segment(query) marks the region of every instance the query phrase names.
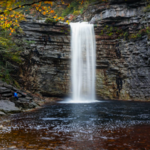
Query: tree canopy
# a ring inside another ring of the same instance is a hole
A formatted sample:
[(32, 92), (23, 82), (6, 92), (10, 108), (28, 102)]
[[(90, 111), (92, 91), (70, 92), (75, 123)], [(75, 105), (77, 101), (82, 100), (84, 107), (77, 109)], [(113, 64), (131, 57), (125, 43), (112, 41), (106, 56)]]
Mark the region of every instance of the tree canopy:
[[(2, 0), (4, 1), (0, 1), (0, 27), (3, 29), (8, 30), (10, 31), (10, 35), (14, 32), (15, 32), (17, 27), (19, 27), (19, 22), (26, 19), (25, 18), (26, 11), (29, 11), (30, 9), (31, 13), (36, 11), (36, 13), (38, 12), (39, 14), (47, 17), (51, 15), (52, 16), (57, 20), (63, 20), (63, 17), (60, 16), (58, 17), (54, 10), (54, 7), (52, 6), (56, 6), (56, 5), (60, 7), (60, 5), (68, 6), (68, 8), (71, 2), (72, 1), (62, 0), (49, 0), (51, 1), (45, 0)], [(84, 0), (83, 0), (79, 2), (82, 4)], [(77, 0), (75, 1), (80, 1), (78, 0)], [(27, 7), (27, 10), (26, 9)]]
[[(30, 9), (34, 9), (33, 8), (41, 13), (41, 14), (46, 15), (51, 14), (49, 13), (54, 13), (54, 9), (53, 11), (52, 8), (53, 2), (55, 2), (55, 0), (50, 1), (40, 0), (8, 0), (4, 0), (0, 2), (0, 27), (3, 29), (8, 30), (10, 31), (10, 35), (15, 31), (18, 26), (19, 28), (19, 22), (23, 20), (25, 20), (25, 9), (23, 9), (27, 6), (30, 6)], [(41, 4), (44, 3), (45, 5), (45, 6)]]

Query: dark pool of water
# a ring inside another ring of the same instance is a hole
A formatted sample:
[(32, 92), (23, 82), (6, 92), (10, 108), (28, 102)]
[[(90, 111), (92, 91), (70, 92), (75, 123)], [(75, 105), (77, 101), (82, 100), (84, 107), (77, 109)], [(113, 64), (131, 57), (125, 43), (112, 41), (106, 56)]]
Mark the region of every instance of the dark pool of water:
[(10, 117), (11, 121), (4, 124), (3, 130), (0, 130), (0, 149), (7, 149), (5, 150), (13, 149), (20, 150), (27, 149), (35, 149), (50, 150), (54, 149), (59, 150), (135, 150), (150, 150), (150, 141), (149, 143), (150, 135), (150, 103), (138, 102), (111, 101), (110, 101), (103, 101), (99, 103), (81, 104), (67, 104), (55, 103), (47, 105), (41, 109), (32, 112), (17, 114)]

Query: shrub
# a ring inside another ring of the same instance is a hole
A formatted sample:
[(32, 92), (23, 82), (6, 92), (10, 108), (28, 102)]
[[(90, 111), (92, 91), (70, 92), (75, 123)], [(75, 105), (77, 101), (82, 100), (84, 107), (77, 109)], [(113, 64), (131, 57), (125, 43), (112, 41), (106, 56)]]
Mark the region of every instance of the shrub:
[(47, 18), (45, 21), (45, 23), (48, 23), (46, 24), (51, 23), (55, 23), (59, 22), (52, 18)]
[[(0, 32), (0, 78), (4, 81), (8, 83), (13, 83), (13, 80), (10, 74), (13, 69), (11, 65), (9, 64), (13, 63), (18, 64), (22, 63), (22, 61), (20, 57), (20, 52), (23, 50), (22, 47), (24, 43), (19, 38), (19, 40), (14, 37), (16, 36), (11, 37), (10, 35), (9, 37), (9, 32), (1, 29)], [(18, 34), (16, 33), (14, 34), (12, 35), (14, 35)]]
[(80, 13), (80, 11), (75, 11), (74, 10), (73, 15), (79, 15)]
[(150, 10), (150, 4), (148, 5), (144, 8), (144, 12), (149, 12)]

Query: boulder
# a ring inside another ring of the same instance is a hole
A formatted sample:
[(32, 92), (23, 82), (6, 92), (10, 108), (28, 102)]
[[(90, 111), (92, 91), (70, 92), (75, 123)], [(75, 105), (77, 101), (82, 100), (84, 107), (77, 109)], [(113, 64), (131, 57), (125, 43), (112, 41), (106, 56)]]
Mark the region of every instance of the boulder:
[(3, 87), (3, 83), (1, 81), (0, 83), (0, 87)]
[(0, 130), (6, 130), (7, 128), (2, 125), (0, 125)]
[(34, 98), (28, 97), (26, 97), (26, 99), (31, 100)]
[(31, 100), (24, 98), (19, 98), (19, 100), (17, 101), (24, 102), (29, 102)]
[(0, 116), (5, 116), (6, 114), (4, 112), (0, 111)]
[(11, 97), (12, 95), (12, 93), (5, 93), (7, 94), (2, 94), (2, 97)]
[(3, 86), (7, 88), (12, 89), (13, 87), (14, 86), (4, 83)]
[(21, 108), (25, 109), (29, 109), (29, 102), (22, 101), (18, 100), (19, 101), (15, 101), (15, 106)]
[(27, 94), (21, 91), (17, 91), (22, 97), (26, 97), (27, 95)]
[(29, 102), (31, 101), (24, 98), (19, 98), (19, 100), (14, 101), (16, 107), (17, 107), (25, 109), (31, 109), (37, 107), (37, 104), (34, 102)]
[(10, 93), (12, 91), (10, 90), (5, 87), (0, 87), (0, 94), (6, 93)]
[(30, 104), (29, 102), (29, 108), (36, 108), (38, 106), (35, 102), (31, 102)]
[(12, 88), (14, 91), (18, 91), (20, 90), (14, 87)]
[(0, 111), (2, 111), (6, 113), (12, 113), (21, 112), (21, 110), (14, 105), (16, 104), (8, 100), (1, 100), (0, 103)]

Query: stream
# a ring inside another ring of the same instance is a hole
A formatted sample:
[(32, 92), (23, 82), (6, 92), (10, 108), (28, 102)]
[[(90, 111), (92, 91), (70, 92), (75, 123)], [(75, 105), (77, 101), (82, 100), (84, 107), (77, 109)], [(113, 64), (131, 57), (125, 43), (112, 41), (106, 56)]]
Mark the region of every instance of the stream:
[(9, 150), (13, 149), (18, 150), (34, 149), (43, 150), (108, 150), (149, 150), (150, 148), (150, 103), (148, 102), (137, 102), (115, 101), (101, 101), (97, 103), (83, 104), (51, 103), (44, 106), (40, 109), (30, 112), (22, 113), (9, 116), (10, 121), (4, 122), (3, 125), (3, 129), (0, 129), (0, 149)]

